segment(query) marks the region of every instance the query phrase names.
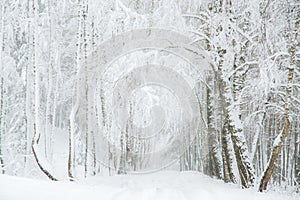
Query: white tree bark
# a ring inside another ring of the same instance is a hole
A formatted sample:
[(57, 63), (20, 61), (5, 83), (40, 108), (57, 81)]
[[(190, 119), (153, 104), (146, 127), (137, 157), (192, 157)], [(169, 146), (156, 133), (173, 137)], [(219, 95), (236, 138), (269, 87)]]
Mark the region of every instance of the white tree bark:
[(5, 173), (4, 166), (4, 162), (2, 150), (3, 145), (4, 127), (3, 128), (4, 120), (4, 78), (4, 74), (2, 58), (3, 41), (4, 25), (4, 12), (5, 6), (3, 1), (0, 5), (1, 5), (1, 17), (0, 40), (0, 169), (1, 173)]
[(77, 113), (78, 113), (79, 108), (80, 96), (80, 92), (79, 90), (81, 82), (80, 78), (81, 76), (80, 71), (81, 73), (81, 65), (82, 35), (82, 12), (83, 4), (82, 0), (78, 0), (78, 14), (77, 18), (78, 22), (77, 39), (77, 43), (76, 44), (77, 48), (76, 55), (76, 73), (74, 83), (74, 89), (73, 96), (76, 98), (72, 98), (72, 106), (71, 110), (69, 124), (70, 122), (69, 139), (69, 148), (68, 169), (68, 173), (71, 180), (74, 178), (75, 168), (75, 140), (76, 124), (75, 122)]
[(49, 30), (49, 48), (48, 53), (49, 59), (47, 69), (48, 76), (47, 79), (47, 87), (46, 106), (45, 120), (44, 137), (44, 151), (46, 158), (51, 157), (50, 152), (51, 140), (52, 136), (51, 113), (51, 103), (53, 103), (51, 100), (51, 96), (53, 88), (53, 59), (52, 30), (51, 8), (51, 0), (48, 0), (47, 10), (47, 14)]

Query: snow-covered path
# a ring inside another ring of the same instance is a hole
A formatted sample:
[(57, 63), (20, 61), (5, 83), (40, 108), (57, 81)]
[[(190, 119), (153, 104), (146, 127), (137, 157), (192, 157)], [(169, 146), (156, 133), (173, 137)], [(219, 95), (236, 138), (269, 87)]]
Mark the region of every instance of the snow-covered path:
[(27, 179), (2, 175), (0, 177), (0, 200), (70, 200), (95, 200), (93, 199), (102, 200), (158, 200), (162, 199), (179, 200), (255, 200), (299, 200), (300, 196), (293, 196), (286, 194), (270, 192), (263, 194), (259, 193), (254, 190), (242, 190), (235, 185), (226, 184), (221, 181), (214, 180), (197, 172), (160, 172), (155, 174), (105, 177), (95, 177), (78, 183), (62, 182), (55, 182)]

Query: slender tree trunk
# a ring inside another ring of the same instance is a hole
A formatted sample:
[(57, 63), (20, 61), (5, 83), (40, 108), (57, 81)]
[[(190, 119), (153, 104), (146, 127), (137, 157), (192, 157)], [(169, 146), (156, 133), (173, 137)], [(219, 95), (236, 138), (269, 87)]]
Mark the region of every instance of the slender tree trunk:
[(48, 49), (49, 56), (48, 54), (49, 58), (47, 69), (48, 75), (47, 89), (46, 106), (45, 120), (44, 139), (44, 143), (45, 147), (44, 152), (46, 157), (49, 157), (49, 152), (51, 144), (50, 138), (52, 138), (51, 133), (52, 135), (51, 120), (51, 96), (53, 88), (53, 55), (52, 50), (53, 52), (52, 45), (52, 28), (51, 9), (51, 0), (48, 0), (48, 4), (47, 6), (48, 10), (47, 12), (48, 16), (49, 36), (49, 51)]
[(0, 99), (1, 97), (0, 104), (0, 169), (2, 174), (6, 173), (5, 172), (5, 167), (4, 162), (2, 149), (3, 145), (3, 139), (5, 127), (4, 126), (4, 94), (4, 79), (5, 78), (1, 77), (0, 82)]
[(1, 94), (0, 92), (1, 97), (0, 104), (0, 169), (2, 174), (4, 174), (5, 173), (4, 166), (5, 168), (4, 163), (3, 154), (2, 149), (3, 143), (2, 139), (4, 135), (3, 132), (4, 134), (4, 129), (3, 124), (2, 126), (4, 120), (3, 113), (3, 93), (4, 95), (3, 88), (4, 90), (3, 85), (4, 83), (3, 78), (4, 77), (1, 77), (1, 83), (0, 81), (1, 86), (0, 88), (1, 92), (0, 90)]
[(300, 124), (299, 122), (300, 118), (299, 115), (296, 119), (296, 125), (295, 129), (296, 129), (294, 136), (294, 173), (293, 177), (296, 179), (291, 180), (300, 186), (300, 147), (299, 149), (300, 141), (300, 135), (298, 131), (300, 128)]
[(71, 128), (71, 123), (72, 123), (69, 119), (69, 126), (68, 124), (69, 129), (68, 146), (68, 176), (70, 181), (73, 181), (74, 180), (73, 171), (74, 164), (73, 163), (74, 152), (73, 147), (74, 149), (74, 139)]
[(4, 120), (4, 102), (3, 104), (4, 98), (4, 79), (3, 75), (4, 73), (2, 60), (2, 56), (4, 37), (3, 38), (4, 28), (4, 16), (5, 6), (3, 1), (1, 4), (1, 20), (0, 39), (0, 167), (1, 173), (5, 174), (4, 166), (4, 162), (2, 149), (3, 145), (4, 127), (3, 128)]
[(34, 130), (31, 146), (32, 151), (36, 161), (38, 165), (42, 172), (46, 174), (48, 178), (55, 181), (57, 180), (45, 167), (41, 161), (42, 156), (38, 150), (38, 146), (40, 138), (39, 115), (40, 100), (39, 85), (39, 71), (36, 64), (36, 46), (35, 42), (36, 38), (35, 33), (35, 27), (36, 27), (35, 23), (36, 11), (35, 4), (35, 0), (32, 0), (32, 29), (32, 62), (34, 78), (34, 90), (35, 88), (34, 99), (34, 115), (35, 117), (33, 127), (33, 132)]
[(286, 89), (285, 93), (284, 112), (284, 125), (283, 130), (276, 138), (273, 144), (273, 147), (270, 158), (265, 171), (260, 182), (259, 191), (261, 192), (267, 189), (267, 185), (270, 179), (274, 169), (275, 165), (275, 163), (280, 152), (282, 147), (282, 145), (286, 138), (289, 134), (290, 126), (290, 118), (289, 120), (290, 115), (289, 108), (291, 99), (292, 85), (294, 74), (295, 67), (296, 63), (295, 58), (295, 54), (298, 41), (297, 40), (298, 31), (299, 27), (300, 11), (297, 11), (297, 16), (295, 20), (295, 23), (292, 43), (290, 49), (290, 62), (288, 68), (288, 73)]
[(85, 124), (85, 161), (84, 166), (85, 172), (84, 174), (85, 178), (88, 174), (89, 156), (88, 152), (89, 150), (89, 136), (90, 138), (89, 129), (89, 111), (89, 88), (88, 75), (87, 56), (87, 29), (87, 23), (88, 5), (88, 1), (84, 1), (83, 14), (83, 43), (84, 57), (85, 79), (85, 119), (86, 123)]
[[(25, 151), (26, 153), (24, 161), (25, 170), (26, 172), (28, 167), (27, 157), (30, 155), (31, 151), (31, 144), (33, 129), (32, 127), (33, 123), (31, 108), (32, 106), (32, 62), (32, 58), (31, 60), (33, 49), (32, 51), (31, 32), (31, 25), (32, 21), (28, 20), (27, 28), (28, 28), (27, 47), (27, 63), (26, 68), (25, 89), (25, 107), (24, 112), (25, 118), (26, 134), (26, 138)], [(30, 12), (30, 0), (28, 0), (27, 3), (27, 17), (28, 19), (31, 17)]]
[[(96, 152), (96, 140), (95, 131), (93, 131), (92, 136), (92, 147), (93, 165), (93, 175), (95, 176), (97, 171), (97, 167)], [(93, 16), (91, 25), (92, 31), (92, 57), (94, 60), (95, 56), (95, 49), (96, 51), (95, 42), (95, 29), (94, 22), (94, 18)], [(97, 109), (95, 114), (96, 116), (96, 130), (99, 130), (99, 119), (98, 112)], [(98, 79), (96, 79), (96, 83), (98, 83)], [(94, 106), (96, 106), (95, 104)], [(95, 107), (94, 108), (95, 110)]]
[(82, 32), (82, 1), (78, 0), (78, 14), (77, 18), (78, 20), (77, 41), (76, 45), (77, 49), (76, 54), (76, 74), (74, 82), (74, 89), (73, 93), (74, 97), (72, 99), (72, 106), (71, 110), (69, 123), (70, 127), (69, 132), (69, 150), (68, 169), (68, 173), (70, 180), (73, 180), (75, 171), (75, 134), (76, 130), (75, 123), (76, 116), (78, 112), (79, 108), (80, 90), (80, 83), (81, 85), (79, 78), (81, 76), (80, 71), (81, 58)]

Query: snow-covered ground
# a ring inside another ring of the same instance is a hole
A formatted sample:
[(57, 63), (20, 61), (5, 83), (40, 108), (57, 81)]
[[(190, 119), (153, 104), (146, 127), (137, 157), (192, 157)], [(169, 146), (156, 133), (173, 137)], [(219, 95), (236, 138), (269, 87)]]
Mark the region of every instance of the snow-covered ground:
[(300, 200), (299, 196), (276, 192), (258, 193), (254, 189), (246, 190), (242, 190), (236, 185), (226, 184), (221, 181), (215, 180), (196, 172), (177, 172), (169, 171), (143, 175), (122, 175), (110, 177), (96, 177), (87, 179), (87, 180), (74, 183), (68, 182), (56, 182), (36, 180), (2, 175), (0, 177), (0, 200), (69, 200), (83, 200), (128, 200), (158, 200), (162, 199), (171, 200), (255, 200)]

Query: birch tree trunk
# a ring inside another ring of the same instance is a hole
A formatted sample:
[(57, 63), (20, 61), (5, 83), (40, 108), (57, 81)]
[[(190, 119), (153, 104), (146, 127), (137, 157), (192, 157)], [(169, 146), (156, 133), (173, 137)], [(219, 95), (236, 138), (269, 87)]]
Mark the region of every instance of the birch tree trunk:
[(237, 75), (237, 71), (241, 65), (240, 61), (243, 55), (243, 51), (239, 47), (239, 43), (242, 40), (237, 33), (237, 14), (233, 4), (231, 0), (230, 0), (225, 3), (225, 8), (226, 14), (229, 20), (228, 25), (231, 29), (228, 30), (226, 37), (228, 41), (228, 52), (227, 56), (234, 58), (229, 58), (227, 65), (232, 65), (231, 69), (229, 70), (233, 72), (232, 77), (226, 77), (226, 70), (223, 70), (223, 80), (225, 87), (224, 91), (225, 93), (226, 107), (226, 111), (225, 111), (228, 115), (228, 129), (229, 133), (230, 133), (236, 160), (241, 182), (243, 188), (248, 188), (254, 186), (254, 182), (255, 178), (253, 166), (250, 160), (248, 149), (246, 141), (244, 134), (243, 126), (241, 118), (240, 101), (241, 100), (237, 98), (243, 87), (239, 82), (244, 79), (245, 74), (241, 74)]
[(296, 123), (296, 127), (294, 128), (297, 128), (295, 132), (294, 139), (294, 159), (294, 170), (293, 168), (294, 172), (293, 177), (294, 178), (292, 181), (294, 182), (294, 180), (295, 178), (295, 180), (296, 184), (300, 185), (300, 150), (299, 146), (300, 142), (300, 136), (297, 130), (299, 130), (300, 126), (299, 120), (300, 122), (300, 117), (297, 117)]
[(39, 109), (40, 105), (39, 80), (39, 71), (36, 64), (36, 46), (35, 41), (36, 43), (36, 38), (35, 34), (36, 30), (35, 20), (36, 14), (35, 0), (32, 0), (32, 24), (31, 22), (32, 28), (32, 58), (32, 62), (34, 78), (34, 90), (35, 88), (34, 97), (34, 115), (35, 117), (33, 127), (33, 132), (34, 130), (31, 146), (34, 157), (39, 167), (43, 173), (47, 175), (47, 177), (51, 179), (52, 180), (57, 181), (57, 180), (43, 164), (47, 164), (43, 162), (42, 161), (42, 156), (39, 150), (37, 144), (38, 146), (40, 138), (40, 134)]
[(89, 130), (90, 132), (89, 127), (89, 113), (90, 115), (89, 106), (90, 106), (89, 101), (89, 90), (88, 75), (87, 56), (87, 47), (88, 43), (87, 38), (87, 22), (88, 6), (88, 2), (87, 0), (82, 4), (84, 4), (83, 11), (83, 44), (84, 56), (84, 60), (85, 86), (85, 159), (84, 168), (85, 170), (84, 175), (86, 178), (88, 174), (89, 156), (88, 152), (89, 150), (89, 135), (90, 137)]
[(230, 136), (229, 129), (228, 131), (229, 126), (228, 113), (227, 109), (227, 104), (225, 94), (225, 83), (222, 78), (222, 70), (224, 62), (224, 55), (226, 54), (226, 50), (219, 47), (217, 47), (218, 50), (219, 60), (217, 69), (214, 70), (215, 75), (214, 77), (216, 81), (216, 85), (218, 92), (219, 96), (219, 100), (218, 102), (220, 105), (222, 109), (222, 113), (223, 117), (221, 127), (221, 143), (222, 149), (221, 154), (223, 166), (223, 178), (225, 182), (228, 182), (237, 183), (237, 179), (233, 171), (233, 166), (234, 162), (233, 158), (234, 154), (232, 147), (232, 142)]
[(267, 185), (270, 179), (274, 169), (276, 161), (282, 147), (282, 145), (289, 134), (290, 126), (290, 121), (289, 119), (290, 115), (289, 108), (291, 99), (292, 85), (294, 74), (295, 67), (296, 63), (295, 59), (295, 55), (297, 44), (298, 43), (297, 38), (299, 30), (300, 11), (297, 11), (297, 15), (295, 20), (293, 37), (292, 42), (290, 49), (290, 62), (288, 67), (288, 74), (285, 94), (284, 111), (284, 115), (283, 117), (284, 121), (284, 125), (283, 130), (276, 138), (273, 144), (273, 147), (270, 158), (267, 165), (260, 182), (259, 189), (260, 193), (267, 189)]
[(255, 178), (254, 171), (249, 155), (248, 148), (246, 142), (246, 137), (245, 139), (241, 118), (241, 114), (239, 102), (237, 99), (237, 94), (236, 90), (240, 91), (241, 90), (236, 88), (236, 84), (237, 80), (234, 74), (233, 82), (234, 82), (232, 87), (233, 93), (233, 100), (229, 106), (227, 107), (229, 116), (229, 130), (233, 144), (235, 155), (236, 160), (240, 176), (241, 184), (242, 182), (242, 187), (247, 188), (254, 186), (254, 182)]
[(223, 167), (224, 181), (227, 182), (237, 183), (237, 179), (233, 171), (233, 155), (232, 143), (231, 139), (230, 134), (228, 131), (228, 121), (226, 116), (222, 131), (222, 153)]
[(233, 161), (234, 163), (233, 156), (234, 156), (232, 147), (232, 143), (229, 131), (229, 118), (227, 109), (227, 104), (225, 94), (225, 84), (221, 77), (221, 68), (223, 67), (224, 57), (226, 50), (219, 50), (218, 54), (220, 55), (220, 60), (219, 64), (218, 71), (215, 72), (215, 77), (217, 80), (219, 93), (220, 95), (220, 103), (223, 109), (224, 121), (222, 125), (222, 131), (221, 135), (222, 145), (222, 151), (223, 171), (224, 181), (227, 182), (237, 183), (237, 179), (233, 171)]
[[(31, 38), (31, 24), (32, 24), (31, 20), (29, 20), (28, 19), (27, 30), (28, 28), (27, 45), (27, 63), (26, 68), (25, 89), (25, 106), (24, 113), (25, 117), (26, 135), (26, 139), (25, 150), (26, 152), (24, 164), (25, 166), (25, 172), (29, 166), (28, 167), (27, 157), (31, 152), (31, 145), (33, 129), (33, 119), (31, 110), (32, 102), (32, 73), (32, 68), (31, 59), (33, 51), (32, 49)], [(30, 12), (30, 0), (28, 0), (27, 3), (27, 18), (30, 19), (31, 15)]]
[(53, 55), (52, 50), (53, 52), (52, 45), (52, 29), (51, 10), (51, 0), (48, 0), (48, 4), (47, 6), (48, 10), (47, 11), (48, 17), (49, 35), (50, 33), (49, 40), (49, 47), (48, 54), (49, 52), (48, 71), (47, 69), (48, 75), (47, 89), (46, 106), (45, 120), (44, 139), (44, 143), (45, 147), (44, 152), (46, 157), (49, 157), (51, 142), (50, 138), (51, 139), (52, 138), (51, 133), (52, 135), (52, 129), (50, 124), (51, 120), (51, 104), (50, 106), (51, 101), (51, 97), (53, 85)]
[(73, 96), (72, 101), (72, 105), (69, 122), (69, 150), (68, 155), (69, 153), (68, 160), (68, 175), (71, 181), (72, 179), (73, 181), (75, 170), (75, 134), (76, 130), (75, 123), (76, 116), (78, 112), (79, 108), (79, 101), (80, 95), (79, 91), (80, 83), (79, 76), (80, 78), (80, 73), (81, 53), (81, 49), (82, 41), (81, 43), (82, 35), (82, 1), (78, 0), (78, 13), (77, 17), (78, 21), (77, 38), (77, 42), (76, 45), (77, 49), (76, 54), (76, 75), (75, 75)]
[(6, 173), (5, 172), (4, 167), (4, 163), (2, 150), (3, 142), (2, 142), (4, 134), (3, 126), (4, 122), (4, 99), (4, 79), (3, 74), (4, 74), (2, 58), (3, 42), (4, 24), (4, 16), (5, 6), (3, 1), (1, 4), (1, 20), (0, 39), (0, 169), (2, 174)]
[[(220, 152), (218, 138), (218, 131), (216, 130), (215, 123), (215, 117), (213, 114), (213, 103), (214, 98), (218, 98), (218, 96), (216, 92), (214, 92), (216, 83), (211, 83), (210, 86), (210, 90), (207, 86), (207, 101), (207, 114), (208, 134), (208, 142), (209, 148), (211, 148), (209, 151), (209, 166), (212, 175), (217, 177), (217, 178), (221, 179), (223, 175), (222, 170), (223, 166), (222, 165), (221, 156), (219, 156)], [(208, 76), (207, 80), (208, 84), (210, 82), (209, 80), (213, 78)]]
[[(92, 154), (93, 168), (92, 173), (95, 177), (97, 171), (97, 167), (96, 150), (96, 140), (95, 131), (93, 131), (92, 134)], [(95, 56), (95, 49), (96, 51), (95, 42), (95, 31), (94, 18), (93, 16), (91, 25), (92, 33), (92, 57), (94, 60)], [(99, 112), (95, 111), (96, 120), (96, 129), (99, 129), (99, 122), (98, 113)], [(96, 82), (97, 84), (98, 82), (98, 78)], [(94, 106), (96, 106), (95, 104)]]
[(4, 108), (3, 104), (4, 90), (4, 81), (3, 77), (1, 77), (0, 82), (0, 99), (1, 97), (0, 104), (0, 169), (2, 174), (6, 173), (5, 172), (4, 168), (5, 168), (3, 156), (2, 149), (3, 144), (2, 139), (4, 135), (4, 126), (3, 128), (4, 120)]

